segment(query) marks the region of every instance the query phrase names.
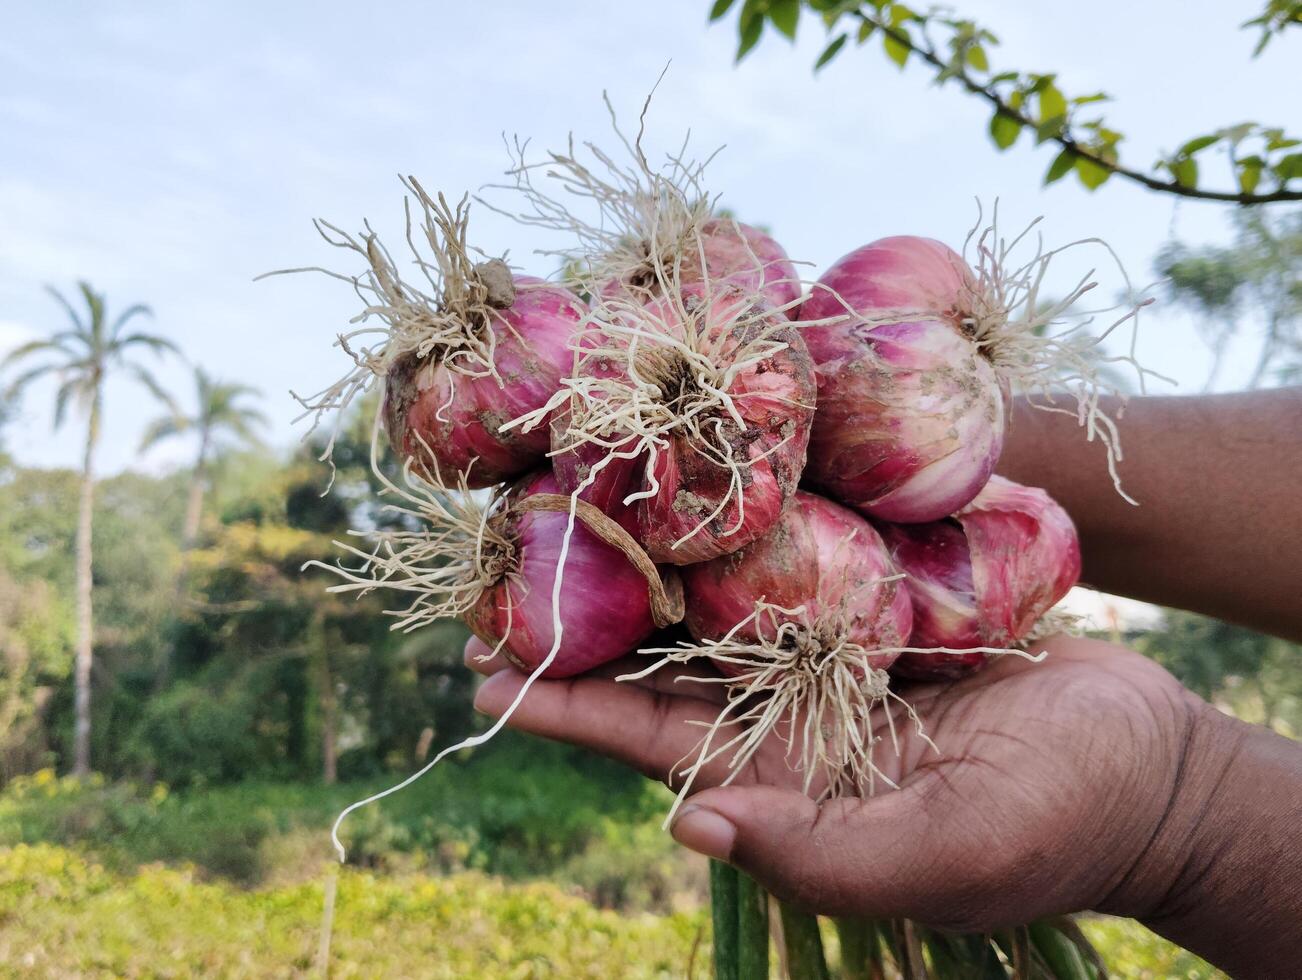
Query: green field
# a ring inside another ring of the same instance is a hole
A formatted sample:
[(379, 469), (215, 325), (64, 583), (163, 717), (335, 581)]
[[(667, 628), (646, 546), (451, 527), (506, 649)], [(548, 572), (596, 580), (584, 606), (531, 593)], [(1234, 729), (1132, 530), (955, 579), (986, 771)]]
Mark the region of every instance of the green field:
[[(5, 976), (292, 977), (321, 975), (324, 893), (335, 874), (336, 896), (328, 953), (331, 977), (661, 977), (708, 976), (709, 936), (700, 862), (676, 848), (658, 827), (663, 791), (610, 770), (601, 795), (602, 774), (576, 773), (571, 786), (550, 766), (548, 779), (532, 780), (510, 742), (472, 766), (458, 768), (359, 816), (349, 835), (362, 866), (335, 872), (325, 832), (337, 808), (375, 785), (246, 784), (173, 794), (163, 789), (56, 778), (48, 771), (13, 781), (0, 795), (0, 974)], [(1127, 920), (1095, 919), (1083, 924), (1119, 977), (1200, 979), (1218, 976), (1206, 965)]]

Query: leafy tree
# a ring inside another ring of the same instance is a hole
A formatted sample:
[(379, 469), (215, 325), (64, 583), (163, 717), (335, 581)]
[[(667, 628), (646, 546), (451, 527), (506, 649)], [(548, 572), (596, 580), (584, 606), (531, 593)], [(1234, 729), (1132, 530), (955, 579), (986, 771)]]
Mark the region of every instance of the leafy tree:
[(87, 416), (76, 545), (77, 649), (75, 672), (76, 727), (73, 772), (81, 777), (89, 774), (91, 766), (91, 673), (93, 657), (92, 552), (94, 488), (94, 457), (102, 426), (104, 381), (110, 371), (124, 370), (163, 402), (171, 401), (150, 372), (131, 358), (138, 349), (147, 348), (156, 354), (177, 351), (173, 344), (161, 336), (125, 330), (134, 318), (151, 313), (144, 304), (134, 304), (110, 322), (103, 295), (96, 293), (85, 280), (77, 284), (86, 310), (81, 314), (59, 291), (48, 290), (68, 315), (69, 325), (46, 338), (21, 345), (0, 362), (0, 369), (42, 357), (52, 358), (20, 373), (7, 390), (7, 397), (16, 398), (33, 382), (53, 374), (57, 379), (54, 423), (57, 429), (65, 419), (70, 401)]
[[(197, 444), (195, 462), (191, 471), (181, 539), (181, 565), (176, 578), (177, 608), (184, 602), (188, 577), (188, 558), (199, 533), (212, 456), (228, 446), (257, 446), (260, 442), (256, 429), (267, 424), (265, 414), (245, 402), (261, 393), (252, 387), (236, 383), (214, 381), (201, 366), (194, 370), (196, 406), (193, 416), (174, 410), (153, 420), (146, 428), (140, 447), (142, 453), (166, 439), (194, 435)], [(174, 652), (169, 644), (165, 649), (154, 683), (155, 691), (160, 690), (167, 685)]]
[[(815, 63), (815, 71), (829, 63), (851, 42), (859, 46), (879, 37), (885, 54), (902, 70), (912, 57), (934, 72), (937, 85), (954, 84), (986, 103), (991, 110), (990, 136), (1000, 150), (1011, 148), (1024, 130), (1033, 134), (1036, 144), (1053, 143), (1059, 151), (1045, 175), (1046, 184), (1072, 173), (1091, 191), (1115, 175), (1161, 193), (1249, 205), (1302, 200), (1302, 143), (1277, 127), (1248, 122), (1226, 126), (1185, 141), (1177, 150), (1157, 161), (1154, 174), (1123, 164), (1118, 150), (1125, 137), (1094, 112), (1097, 105), (1111, 98), (1102, 92), (1070, 96), (1059, 90), (1056, 73), (992, 69), (989, 51), (999, 43), (994, 32), (938, 6), (921, 13), (898, 0), (742, 0), (738, 21), (740, 61), (761, 41), (766, 23), (794, 41), (802, 9), (807, 7), (821, 21), (831, 39)], [(1262, 13), (1243, 25), (1262, 30), (1256, 54), (1285, 29), (1302, 24), (1302, 0), (1270, 0)], [(1237, 189), (1207, 189), (1200, 184), (1200, 162), (1213, 147), (1226, 150)], [(709, 18), (718, 21), (736, 5), (736, 0), (715, 0)]]
[(1298, 670), (1302, 650), (1295, 644), (1214, 619), (1176, 610), (1166, 610), (1160, 627), (1134, 638), (1138, 647), (1170, 670), (1188, 687), (1204, 697), (1226, 704), (1238, 715), (1296, 736), (1302, 733), (1302, 670)]
[(1206, 387), (1213, 386), (1227, 343), (1241, 331), (1243, 313), (1250, 312), (1266, 324), (1248, 388), (1258, 388), (1274, 374), (1284, 383), (1302, 376), (1302, 209), (1274, 216), (1252, 209), (1235, 213), (1236, 239), (1233, 245), (1194, 247), (1176, 242), (1161, 250), (1155, 264), (1172, 301), (1196, 313), (1214, 353), (1214, 365)]

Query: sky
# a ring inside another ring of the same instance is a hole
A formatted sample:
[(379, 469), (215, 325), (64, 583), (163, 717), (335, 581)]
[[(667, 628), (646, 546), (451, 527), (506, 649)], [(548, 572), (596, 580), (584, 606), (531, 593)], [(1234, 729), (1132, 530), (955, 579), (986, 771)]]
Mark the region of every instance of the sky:
[[(271, 443), (287, 445), (296, 437), (291, 389), (316, 391), (348, 366), (331, 342), (357, 309), (347, 285), (310, 275), (253, 281), (267, 270), (320, 263), (353, 272), (352, 264), (317, 238), (310, 219), (321, 216), (354, 231), (366, 217), (390, 240), (401, 234), (401, 172), (453, 196), (498, 180), (508, 163), (502, 134), (532, 138), (537, 149), (560, 146), (570, 132), (608, 147), (612, 141), (601, 92), (631, 121), (666, 63), (670, 65), (649, 113), (648, 144), (653, 153), (677, 145), (688, 128), (701, 154), (725, 146), (708, 171), (708, 184), (741, 219), (763, 224), (812, 275), (854, 247), (888, 234), (920, 234), (960, 245), (976, 216), (974, 200), (998, 201), (1007, 228), (1042, 215), (1050, 244), (1098, 235), (1112, 244), (1137, 282), (1152, 280), (1152, 256), (1173, 234), (1192, 242), (1227, 239), (1227, 206), (1177, 201), (1115, 180), (1091, 195), (1072, 179), (1041, 187), (1052, 152), (1024, 140), (1000, 154), (988, 140), (984, 108), (957, 90), (936, 89), (920, 66), (900, 72), (877, 51), (848, 49), (817, 77), (810, 71), (825, 35), (807, 14), (794, 47), (774, 34), (736, 68), (734, 22), (706, 27), (707, 0), (540, 3), (232, 3), (216, 4), (26, 4), (10, 7), (0, 45), (0, 351), (63, 326), (62, 314), (44, 290), (88, 278), (118, 311), (139, 300), (153, 307), (155, 329), (216, 377), (253, 384), (265, 392)], [(1106, 89), (1118, 99), (1106, 112), (1140, 168), (1188, 137), (1251, 118), (1300, 130), (1295, 41), (1284, 37), (1252, 61), (1254, 35), (1237, 29), (1261, 2), (1097, 2), (1051, 5), (1031, 0), (965, 0), (957, 6), (1001, 35), (995, 65), (1057, 71), (1068, 94)], [(183, 464), (194, 448), (181, 442), (138, 456), (139, 433), (159, 407), (121, 378), (109, 385), (100, 472), (133, 467), (155, 472)], [(49, 386), (32, 389), (5, 435), (10, 450), (27, 465), (76, 465), (82, 436), (77, 420), (52, 431)], [(1159, 309), (1144, 320), (1139, 349), (1144, 362), (1197, 391), (1211, 363), (1189, 318)], [(512, 261), (535, 275), (555, 271), (533, 251), (557, 242), (479, 207), (472, 215), (471, 237), (488, 253), (510, 250)], [(181, 397), (191, 394), (188, 367), (160, 361), (159, 374)], [(1249, 353), (1232, 349), (1223, 382), (1245, 376)], [(1089, 267), (1065, 257), (1060, 282)], [(1210, 165), (1209, 180), (1228, 184), (1229, 170)], [(1101, 291), (1119, 289), (1120, 279), (1105, 274)]]

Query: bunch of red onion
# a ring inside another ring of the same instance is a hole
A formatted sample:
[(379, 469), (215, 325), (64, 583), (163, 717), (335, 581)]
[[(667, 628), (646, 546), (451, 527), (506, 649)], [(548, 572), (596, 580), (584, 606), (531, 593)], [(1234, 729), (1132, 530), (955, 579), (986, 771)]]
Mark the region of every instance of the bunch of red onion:
[(378, 376), (386, 391), (379, 417), (404, 468), (401, 486), (375, 471), (398, 502), (396, 529), (366, 532), (336, 591), (393, 590), (409, 602), (393, 613), (401, 630), (453, 615), (530, 677), (511, 708), (476, 744), (499, 729), (538, 677), (571, 677), (632, 652), (658, 628), (683, 620), (690, 640), (643, 651), (664, 664), (705, 660), (716, 665), (726, 704), (685, 771), (684, 795), (700, 765), (725, 753), (736, 772), (775, 734), (813, 796), (869, 792), (883, 773), (872, 756), (882, 730), (896, 735), (891, 677), (952, 680), (1024, 645), (1047, 627), (1050, 611), (1078, 579), (1081, 563), (1072, 521), (1045, 493), (994, 477), (1014, 390), (1048, 391), (1054, 378), (1073, 386), (1074, 414), (1117, 456), (1114, 423), (1097, 410), (1098, 337), (1045, 330), (1092, 282), (1047, 307), (1037, 296), (1050, 252), (1016, 268), (997, 233), (976, 240), (976, 268), (938, 241), (911, 237), (884, 238), (837, 261), (802, 301), (793, 265), (771, 236), (717, 212), (698, 166), (673, 157), (663, 170), (650, 167), (638, 142), (625, 142), (635, 159), (624, 168), (594, 149), (605, 177), (563, 153), (545, 163), (570, 198), (588, 200), (599, 216), (582, 220), (532, 183), (533, 164), (512, 171), (529, 207), (520, 219), (578, 240), (562, 250), (568, 289), (512, 274), (503, 262), (472, 263), (465, 242), (465, 215), (411, 182), (436, 259), (428, 293), (410, 287), (370, 232), (359, 242), (328, 227), (334, 243), (366, 254), (370, 272), (352, 281), (385, 324), (382, 343), (354, 354), (358, 369), (307, 406), (315, 411), (342, 404)]

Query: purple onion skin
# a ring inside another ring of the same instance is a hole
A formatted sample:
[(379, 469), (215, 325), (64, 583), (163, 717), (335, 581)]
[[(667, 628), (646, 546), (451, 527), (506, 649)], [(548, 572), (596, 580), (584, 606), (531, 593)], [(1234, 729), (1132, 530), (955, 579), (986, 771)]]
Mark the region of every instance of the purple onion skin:
[[(1078, 538), (1069, 516), (1047, 493), (995, 476), (975, 499), (952, 519), (921, 525), (880, 527), (897, 567), (907, 574), (906, 585), (913, 603), (914, 625), (910, 646), (961, 649), (978, 646), (1007, 647), (1027, 638), (1039, 620), (1078, 582), (1081, 567)], [(905, 653), (892, 668), (897, 675), (918, 679), (952, 679), (974, 671), (988, 662), (988, 655), (974, 651), (965, 655)]]
[[(802, 290), (794, 266), (779, 243), (766, 233), (752, 226), (727, 218), (713, 218), (702, 224), (700, 231), (700, 250), (683, 251), (678, 271), (680, 286), (698, 285), (708, 281), (713, 284), (732, 282), (748, 293), (759, 294), (768, 303), (789, 317), (794, 316), (794, 305)], [(601, 288), (602, 296), (614, 295), (630, 284), (612, 281)]]
[[(876, 530), (858, 514), (831, 501), (800, 490), (770, 533), (733, 554), (682, 569), (686, 606), (685, 625), (696, 640), (719, 639), (754, 611), (756, 599), (790, 609), (804, 605), (811, 622), (822, 616), (849, 615), (847, 631), (839, 636), (869, 649), (903, 646), (911, 630), (913, 615), (909, 595), (898, 580), (884, 581), (897, 572), (885, 545)], [(895, 659), (895, 654), (878, 654), (868, 657), (870, 667), (885, 668)], [(763, 627), (752, 623), (737, 634), (748, 639), (759, 639)]]
[(961, 257), (937, 241), (897, 236), (852, 251), (829, 269), (800, 308), (798, 320), (811, 321), (841, 316), (838, 322), (801, 329), (816, 366), (819, 408), (811, 434), (807, 479), (840, 500), (873, 517), (897, 523), (918, 523), (940, 519), (967, 504), (988, 480), (1001, 453), (1007, 422), (1008, 387), (960, 326), (960, 311), (971, 291), (971, 274)]
[[(655, 630), (646, 580), (623, 553), (590, 533), (580, 520), (576, 522), (564, 568), (560, 606), (562, 642), (554, 660), (541, 677), (562, 678), (580, 674), (627, 654)], [(469, 628), (492, 648), (507, 636), (500, 650), (519, 668), (531, 672), (544, 661), (554, 642), (552, 595), (568, 514), (561, 512), (530, 512), (514, 516), (512, 529), (517, 551), (516, 570), (487, 590), (465, 619)], [(535, 493), (561, 493), (552, 474), (545, 473), (526, 478), (519, 493), (525, 497)]]
[(550, 444), (545, 424), (525, 433), (516, 428), (502, 432), (502, 424), (543, 407), (572, 365), (571, 341), (587, 310), (583, 303), (567, 290), (532, 277), (515, 277), (516, 299), (510, 307), (497, 313), (490, 327), (495, 333), (495, 364), (502, 383), (491, 377), (467, 377), (451, 370), (439, 359), (410, 357), (394, 366), (387, 379), (384, 412), (391, 445), (403, 456), (434, 463), (445, 480), (468, 470), (470, 487), (485, 487), (522, 476), (543, 463)]

